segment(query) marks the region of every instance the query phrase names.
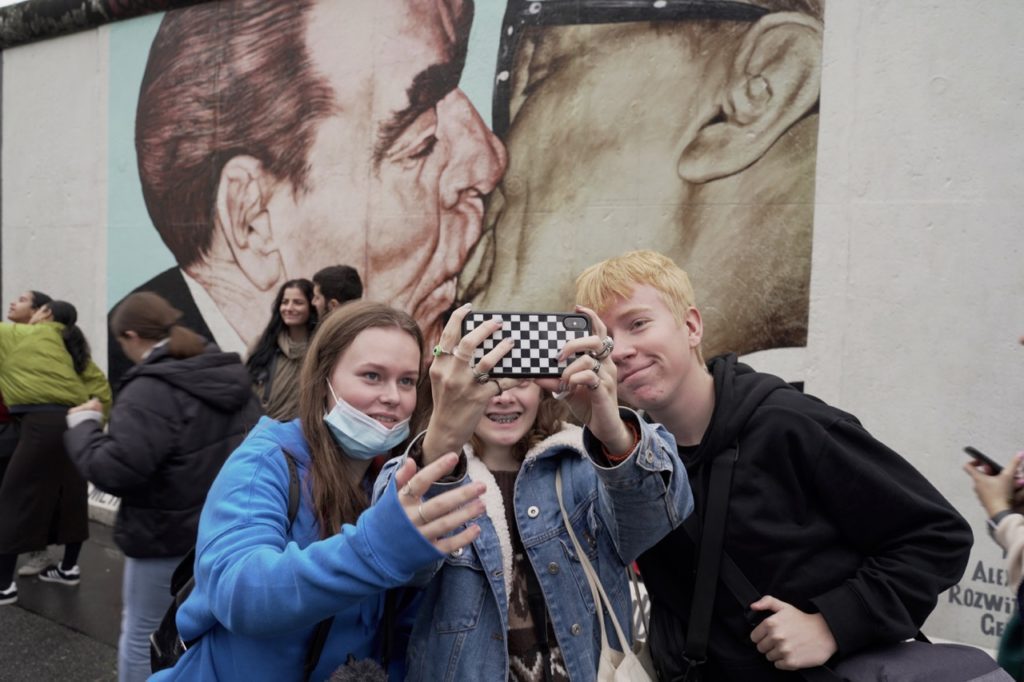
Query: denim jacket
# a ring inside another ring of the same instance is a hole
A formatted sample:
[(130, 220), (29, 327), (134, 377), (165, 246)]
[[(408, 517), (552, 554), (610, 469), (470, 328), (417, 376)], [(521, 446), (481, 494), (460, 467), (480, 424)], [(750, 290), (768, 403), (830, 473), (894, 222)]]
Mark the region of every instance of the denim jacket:
[[(614, 471), (612, 484), (630, 491), (628, 495), (610, 500), (583, 445), (585, 441), (598, 450), (602, 445), (576, 427), (567, 427), (530, 450), (519, 472), (514, 491), (515, 516), (524, 547), (544, 593), (550, 620), (571, 681), (594, 681), (600, 652), (600, 631), (595, 618), (595, 605), (584, 573), (562, 520), (554, 483), (556, 469), (561, 468), (565, 505), (576, 535), (598, 573), (624, 631), (630, 633), (631, 601), (626, 566), (675, 527), (692, 511), (692, 499), (686, 473), (679, 462), (673, 437), (661, 426), (642, 422), (633, 411), (623, 409), (623, 416), (639, 428), (642, 440), (628, 460), (605, 471)], [(456, 473), (463, 472), (455, 483), (433, 485), (428, 497), (475, 480), (486, 482), (486, 515), (475, 520), (482, 532), (471, 545), (447, 555), (427, 583), (408, 649), (408, 681), (415, 682), (478, 680), (488, 682), (508, 679), (508, 583), (511, 566), (511, 543), (499, 490), (485, 466), (466, 449)], [(405, 458), (390, 461), (378, 480), (376, 489), (383, 490)], [(611, 646), (622, 649), (607, 618), (606, 628)]]

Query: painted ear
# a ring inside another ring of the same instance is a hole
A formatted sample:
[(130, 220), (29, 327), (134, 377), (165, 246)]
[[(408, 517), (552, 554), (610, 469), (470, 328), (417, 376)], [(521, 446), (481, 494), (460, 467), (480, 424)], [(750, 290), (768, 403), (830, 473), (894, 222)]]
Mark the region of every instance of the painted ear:
[(267, 291), (278, 284), (283, 271), (281, 254), (275, 242), (270, 214), (265, 208), (271, 179), (259, 160), (251, 156), (239, 155), (231, 158), (222, 169), (219, 180), (216, 201), (216, 215), (218, 223), (237, 265), (251, 283), (260, 291)]
[(682, 152), (678, 165), (679, 176), (688, 182), (703, 183), (736, 173), (757, 161), (787, 129), (803, 117), (819, 99), (822, 44), (822, 23), (801, 13), (781, 12), (765, 15), (745, 33), (734, 59), (718, 110), (703, 126)]

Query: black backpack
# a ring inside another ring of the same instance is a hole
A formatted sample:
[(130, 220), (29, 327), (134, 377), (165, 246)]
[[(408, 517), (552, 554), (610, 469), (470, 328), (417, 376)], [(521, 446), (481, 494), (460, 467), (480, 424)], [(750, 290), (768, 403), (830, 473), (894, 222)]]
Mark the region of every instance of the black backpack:
[[(150, 635), (151, 670), (154, 672), (173, 667), (188, 648), (195, 644), (197, 638), (184, 643), (176, 626), (176, 615), (179, 608), (190, 594), (195, 586), (194, 572), (195, 550), (194, 545), (176, 568), (171, 579), (170, 592), (173, 600), (156, 631)], [(333, 621), (333, 616), (318, 623), (312, 638), (305, 662), (303, 679), (308, 679), (317, 665)], [(289, 491), (287, 517), (289, 531), (296, 517), (300, 501), (300, 484), (295, 460), (289, 452), (283, 451), (289, 470)]]

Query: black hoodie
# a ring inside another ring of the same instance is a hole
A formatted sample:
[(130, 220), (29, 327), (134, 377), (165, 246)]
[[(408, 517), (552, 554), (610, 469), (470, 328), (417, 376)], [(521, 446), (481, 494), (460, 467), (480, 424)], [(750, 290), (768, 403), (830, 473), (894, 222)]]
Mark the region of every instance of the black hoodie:
[[(907, 461), (871, 436), (853, 416), (802, 393), (772, 375), (757, 373), (730, 354), (710, 361), (716, 396), (712, 419), (697, 449), (684, 455), (698, 516), (705, 507), (710, 463), (715, 455), (738, 442), (739, 456), (733, 476), (724, 548), (762, 595), (771, 595), (804, 611), (822, 613), (836, 640), (840, 657), (877, 643), (900, 641), (914, 636), (936, 603), (939, 593), (959, 581), (966, 566), (972, 542), (971, 528), (934, 487)], [(653, 653), (665, 670), (678, 670), (694, 580), (694, 549), (683, 529), (677, 529), (638, 560), (654, 604)], [(706, 679), (754, 681), (792, 678), (792, 674), (776, 671), (749, 639), (752, 628), (732, 594), (719, 583), (714, 607)]]
[(141, 558), (182, 556), (194, 545), (200, 512), (209, 488), (224, 461), (262, 414), (251, 389), (249, 376), (236, 353), (224, 353), (211, 344), (203, 354), (184, 359), (171, 358), (165, 347), (159, 347), (125, 374), (105, 434), (97, 421), (87, 421), (65, 432), (65, 446), (80, 473), (101, 490), (122, 497), (114, 532), (115, 541), (128, 557)]

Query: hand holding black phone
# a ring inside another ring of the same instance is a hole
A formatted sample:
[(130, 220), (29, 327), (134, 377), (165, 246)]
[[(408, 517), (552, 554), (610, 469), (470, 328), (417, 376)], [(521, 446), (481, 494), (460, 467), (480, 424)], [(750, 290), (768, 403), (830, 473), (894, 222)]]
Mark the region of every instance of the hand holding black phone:
[(999, 475), (1004, 467), (991, 458), (975, 448), (971, 446), (965, 446), (963, 449), (966, 454), (973, 459), (979, 461), (988, 466), (992, 475)]

